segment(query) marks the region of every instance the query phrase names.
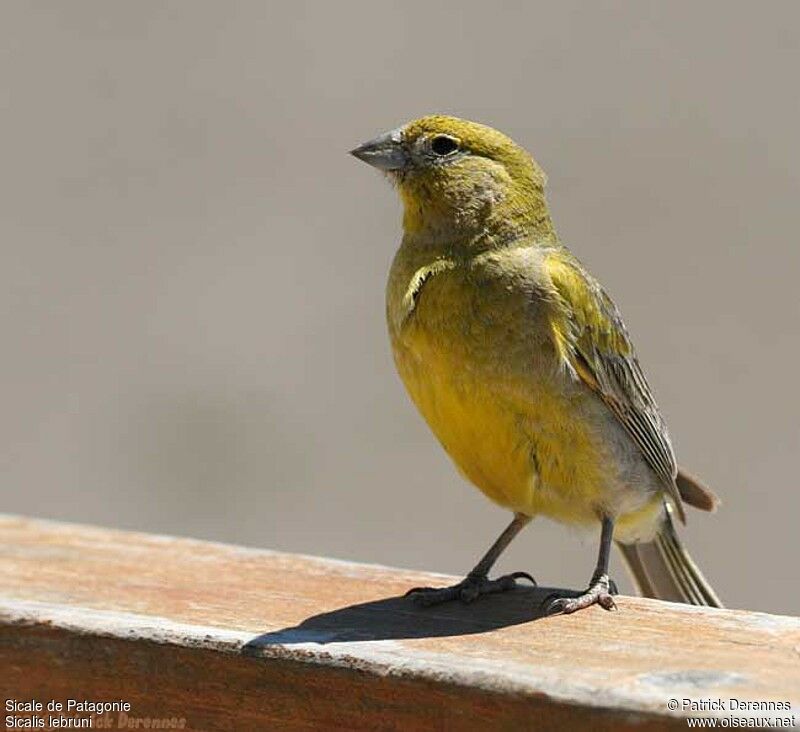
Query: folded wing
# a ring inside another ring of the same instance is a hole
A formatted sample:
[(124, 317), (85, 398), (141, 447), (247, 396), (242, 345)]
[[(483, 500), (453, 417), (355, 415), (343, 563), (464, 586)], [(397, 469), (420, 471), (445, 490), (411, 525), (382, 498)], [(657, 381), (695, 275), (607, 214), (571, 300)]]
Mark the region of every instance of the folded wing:
[(552, 323), (554, 339), (567, 365), (581, 380), (601, 397), (633, 439), (647, 462), (661, 480), (681, 520), (686, 522), (680, 493), (676, 484), (677, 468), (675, 457), (666, 426), (638, 361), (632, 344), (619, 312), (610, 298), (573, 255), (564, 249), (553, 249), (544, 263), (557, 299), (556, 315)]

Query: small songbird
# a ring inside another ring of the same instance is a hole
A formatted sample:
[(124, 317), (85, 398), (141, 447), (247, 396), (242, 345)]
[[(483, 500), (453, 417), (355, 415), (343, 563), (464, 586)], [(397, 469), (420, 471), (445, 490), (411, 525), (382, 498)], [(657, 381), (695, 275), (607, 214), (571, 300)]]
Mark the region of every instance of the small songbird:
[(386, 173), (398, 189), (404, 209), (402, 242), (392, 264), (387, 287), (387, 320), (396, 366), (410, 396), (461, 473), (493, 501), (513, 512), (513, 520), (465, 579), (451, 588), (416, 588), (410, 592), (424, 606), (459, 598), (468, 602), (483, 594), (514, 588), (523, 571), (489, 580), (489, 570), (517, 533), (538, 514), (571, 525), (600, 526), (600, 551), (588, 588), (582, 593), (559, 592), (546, 603), (546, 613), (569, 613), (595, 604), (613, 610), (615, 586), (607, 574), (611, 542), (615, 539), (643, 595), (718, 608), (722, 604), (679, 540), (672, 517), (685, 521), (683, 503), (711, 511), (719, 503), (713, 493), (678, 468), (668, 433), (616, 305), (557, 236), (545, 201), (545, 174), (528, 153), (506, 136), (490, 127), (452, 117), (435, 115), (415, 120), (357, 147), (351, 154)]

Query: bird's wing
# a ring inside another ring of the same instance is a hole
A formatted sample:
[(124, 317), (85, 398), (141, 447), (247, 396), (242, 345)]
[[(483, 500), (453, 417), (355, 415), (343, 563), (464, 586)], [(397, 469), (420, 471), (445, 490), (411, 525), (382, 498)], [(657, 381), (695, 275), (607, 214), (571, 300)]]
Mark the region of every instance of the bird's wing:
[(554, 339), (565, 362), (583, 382), (599, 395), (616, 416), (638, 446), (647, 462), (663, 482), (674, 503), (681, 520), (686, 521), (681, 500), (675, 480), (677, 472), (676, 461), (665, 424), (637, 358), (623, 321), (613, 301), (566, 249), (556, 249), (545, 258), (545, 269), (552, 282), (558, 304), (552, 323)]

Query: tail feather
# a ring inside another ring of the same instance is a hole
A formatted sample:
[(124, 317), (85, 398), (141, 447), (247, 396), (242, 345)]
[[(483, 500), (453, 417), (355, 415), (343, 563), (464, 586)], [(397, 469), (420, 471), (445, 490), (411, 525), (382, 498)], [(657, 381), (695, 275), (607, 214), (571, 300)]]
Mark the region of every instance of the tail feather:
[(653, 541), (633, 544), (617, 544), (642, 595), (647, 597), (689, 604), (721, 608), (722, 604), (718, 597), (699, 569), (678, 537), (668, 508), (665, 515), (665, 521)]
[(676, 476), (676, 484), (681, 497), (685, 503), (701, 510), (710, 511), (715, 511), (718, 507), (720, 503), (720, 499), (708, 487), (701, 483), (698, 479), (681, 469)]

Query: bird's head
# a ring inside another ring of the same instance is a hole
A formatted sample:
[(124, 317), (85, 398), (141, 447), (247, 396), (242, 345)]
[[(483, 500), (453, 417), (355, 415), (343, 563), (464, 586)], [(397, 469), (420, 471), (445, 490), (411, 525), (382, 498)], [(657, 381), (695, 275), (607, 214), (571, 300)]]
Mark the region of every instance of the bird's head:
[(544, 196), (545, 175), (529, 154), (505, 135), (487, 126), (453, 117), (435, 115), (421, 118), (370, 140), (351, 151), (354, 156), (386, 173), (397, 185), (404, 207), (404, 227), (407, 235), (441, 237), (445, 235), (466, 240), (480, 236), (493, 240), (528, 234), (542, 228), (551, 229)]

